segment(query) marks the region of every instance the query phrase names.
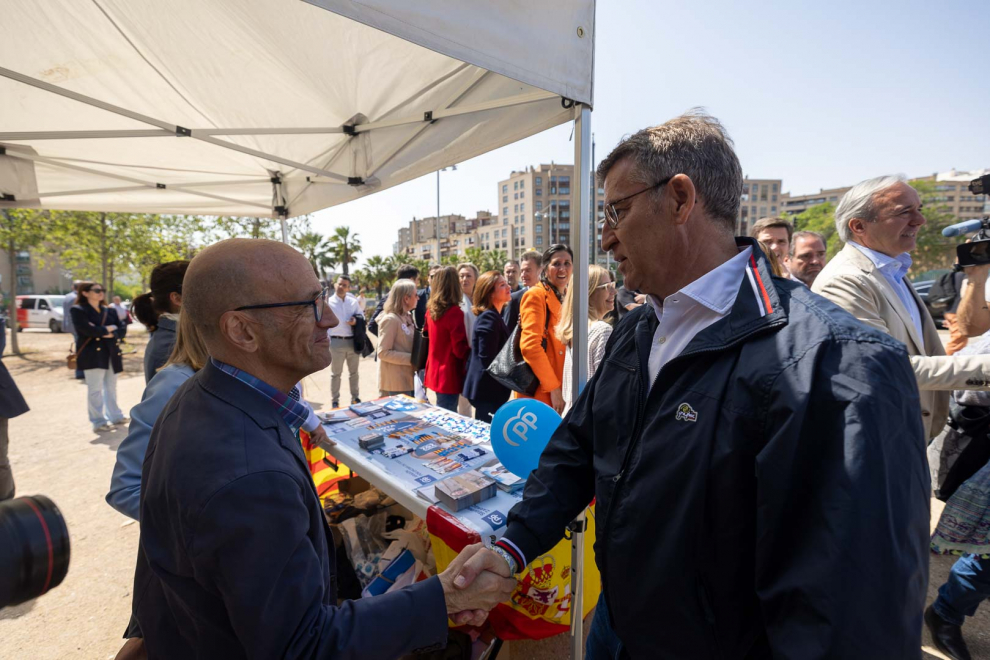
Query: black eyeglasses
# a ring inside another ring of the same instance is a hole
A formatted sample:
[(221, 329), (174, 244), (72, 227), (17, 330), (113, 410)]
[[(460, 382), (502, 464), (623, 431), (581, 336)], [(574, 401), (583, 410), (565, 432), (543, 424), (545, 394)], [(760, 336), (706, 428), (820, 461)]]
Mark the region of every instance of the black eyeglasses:
[(655, 184), (637, 192), (615, 201), (605, 206), (605, 219), (611, 229), (616, 229), (619, 221), (618, 212), (615, 208), (615, 206), (636, 196), (667, 184), (673, 177), (673, 175)]
[(90, 292), (95, 293), (104, 293), (105, 291), (104, 289), (100, 288), (94, 288), (96, 287), (89, 289)]
[(235, 309), (232, 311), (240, 311), (297, 306), (312, 306), (316, 322), (319, 323), (322, 319), (326, 305), (326, 301), (329, 294), (329, 287), (323, 287), (317, 297), (309, 301), (275, 303), (243, 306)]

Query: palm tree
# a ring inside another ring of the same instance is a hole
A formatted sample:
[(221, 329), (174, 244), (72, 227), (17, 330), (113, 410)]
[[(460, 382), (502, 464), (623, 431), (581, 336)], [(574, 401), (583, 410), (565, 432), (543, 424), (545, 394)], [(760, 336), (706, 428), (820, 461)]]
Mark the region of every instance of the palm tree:
[(303, 254), (311, 264), (316, 274), (322, 279), (326, 278), (325, 270), (321, 271), (321, 266), (324, 261), (326, 256), (331, 250), (330, 240), (325, 238), (317, 232), (311, 231), (307, 231), (293, 236), (293, 241), (295, 245)]
[(357, 263), (357, 255), (361, 250), (361, 246), (356, 233), (352, 234), (349, 227), (337, 227), (329, 240), (336, 258), (336, 262), (340, 264), (344, 275), (349, 275), (349, 266)]
[(368, 258), (364, 271), (367, 282), (374, 285), (377, 291), (378, 297), (381, 298), (383, 289), (386, 283), (395, 278), (396, 270), (393, 260), (376, 255)]

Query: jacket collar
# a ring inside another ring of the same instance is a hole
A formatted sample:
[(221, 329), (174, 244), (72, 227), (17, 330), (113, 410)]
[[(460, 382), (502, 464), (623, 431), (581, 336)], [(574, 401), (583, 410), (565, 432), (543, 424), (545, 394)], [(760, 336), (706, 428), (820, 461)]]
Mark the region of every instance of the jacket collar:
[[(788, 316), (777, 289), (772, 280), (773, 275), (765, 256), (756, 240), (746, 237), (735, 237), (738, 248), (752, 247), (751, 257), (730, 313), (695, 336), (680, 355), (725, 349), (754, 334), (786, 325)], [(636, 329), (636, 337), (641, 377), (648, 380), (648, 363), (656, 328), (660, 322), (650, 308), (641, 318)], [(644, 383), (649, 392), (650, 383)]]
[(262, 429), (276, 428), (280, 443), (298, 460), (302, 468), (308, 472), (309, 467), (302, 452), (301, 442), (291, 432), (286, 422), (282, 419), (273, 403), (261, 393), (234, 377), (224, 373), (214, 365), (211, 358), (197, 375), (200, 385), (209, 392), (238, 409)]

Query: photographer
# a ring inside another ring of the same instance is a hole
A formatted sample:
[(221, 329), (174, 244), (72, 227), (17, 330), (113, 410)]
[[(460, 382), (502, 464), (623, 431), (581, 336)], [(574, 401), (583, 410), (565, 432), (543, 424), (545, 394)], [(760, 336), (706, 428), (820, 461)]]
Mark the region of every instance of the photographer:
[(974, 266), (963, 269), (966, 277), (961, 288), (958, 306), (956, 312), (956, 322), (959, 334), (966, 338), (980, 336), (990, 329), (990, 309), (988, 309), (988, 296), (986, 292), (987, 279), (990, 272), (990, 264), (979, 266)]

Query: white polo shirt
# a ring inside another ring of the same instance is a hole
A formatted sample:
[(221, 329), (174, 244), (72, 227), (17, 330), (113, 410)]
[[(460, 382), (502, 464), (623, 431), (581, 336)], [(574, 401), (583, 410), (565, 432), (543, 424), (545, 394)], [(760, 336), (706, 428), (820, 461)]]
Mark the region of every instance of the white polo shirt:
[(349, 338), (353, 337), (353, 327), (347, 323), (356, 316), (363, 316), (364, 312), (360, 307), (357, 298), (348, 293), (342, 300), (335, 292), (329, 298), (327, 303), (338, 320), (338, 325), (328, 330), (328, 334), (331, 338), (335, 337), (340, 338)]

